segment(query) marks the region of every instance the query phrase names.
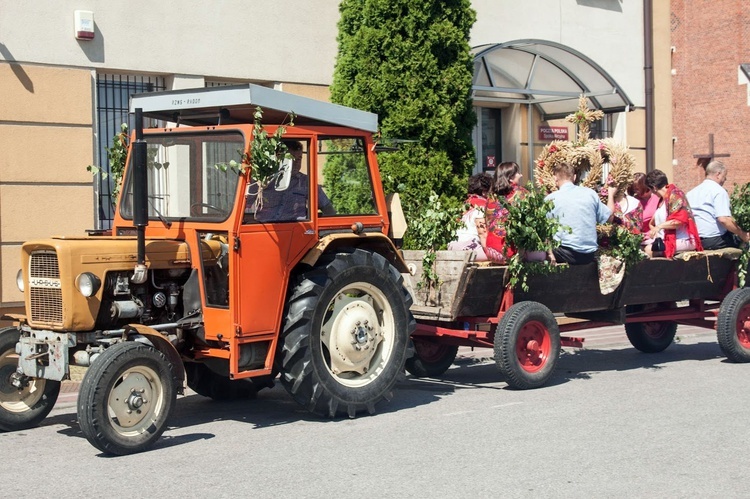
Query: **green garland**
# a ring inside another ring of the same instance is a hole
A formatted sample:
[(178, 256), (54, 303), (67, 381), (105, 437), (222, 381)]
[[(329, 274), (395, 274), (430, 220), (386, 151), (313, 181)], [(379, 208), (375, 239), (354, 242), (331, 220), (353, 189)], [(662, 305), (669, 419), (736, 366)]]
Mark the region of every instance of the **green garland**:
[[(750, 182), (742, 185), (734, 184), (734, 188), (730, 197), (730, 201), (732, 216), (739, 227), (746, 231), (750, 229)], [(747, 275), (747, 269), (750, 262), (750, 247), (746, 242), (741, 245), (742, 252), (738, 265), (738, 285), (740, 288), (744, 287)]]
[(461, 217), (464, 210), (463, 205), (450, 204), (449, 200), (441, 199), (436, 193), (432, 191), (427, 204), (427, 208), (422, 211), (419, 216), (410, 221), (408, 230), (412, 239), (419, 248), (425, 248), (425, 253), (423, 260), (423, 273), (417, 288), (438, 286), (440, 281), (435, 268), (437, 250), (445, 249), (454, 236), (456, 231), (462, 224)]
[(509, 211), (505, 222), (506, 238), (506, 245), (517, 250), (515, 255), (508, 261), (509, 286), (514, 287), (519, 285), (524, 292), (529, 290), (527, 280), (530, 275), (546, 275), (561, 271), (564, 266), (560, 265), (551, 265), (550, 261), (540, 262), (524, 262), (523, 257), (523, 251), (542, 251), (547, 252), (559, 246), (560, 242), (553, 236), (562, 231), (570, 231), (570, 228), (562, 226), (556, 218), (550, 215), (554, 206), (553, 202), (545, 200), (545, 193), (529, 183), (527, 185), (528, 193), (521, 198), (508, 202), (504, 199), (499, 202)]
[(600, 248), (600, 252), (623, 261), (627, 270), (631, 268), (647, 256), (641, 249), (642, 235), (633, 233), (621, 225), (609, 224), (597, 225), (598, 244)]

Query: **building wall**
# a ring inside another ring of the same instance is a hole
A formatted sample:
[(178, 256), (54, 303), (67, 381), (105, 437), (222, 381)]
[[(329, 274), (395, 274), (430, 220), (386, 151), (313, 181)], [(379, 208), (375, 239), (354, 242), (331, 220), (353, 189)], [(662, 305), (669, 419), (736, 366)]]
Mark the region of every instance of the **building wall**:
[(0, 62), (0, 184), (0, 300), (6, 307), (19, 305), (23, 298), (16, 286), (15, 277), (20, 265), (20, 245), (28, 239), (46, 237), (55, 234), (71, 234), (84, 235), (84, 230), (93, 227), (92, 192), (91, 174), (86, 171), (86, 166), (92, 163), (92, 123), (91, 72), (83, 69), (55, 67), (30, 64), (12, 64)]
[[(311, 2), (292, 0), (276, 0), (269, 2), (238, 0), (223, 0), (219, 2), (190, 2), (135, 0), (57, 0), (53, 2), (19, 2), (15, 0), (0, 0), (0, 31), (5, 48), (0, 45), (0, 59), (92, 68), (106, 68), (111, 72), (118, 70), (162, 74), (191, 74), (212, 77), (297, 82), (329, 85), (331, 80), (337, 47), (338, 0), (318, 0)], [(94, 41), (79, 41), (74, 38), (74, 10), (93, 10), (96, 31)]]
[(695, 154), (704, 154), (709, 152), (709, 133), (714, 136), (714, 152), (730, 154), (728, 158), (719, 158), (727, 165), (729, 172), (726, 188), (731, 191), (733, 183), (745, 183), (750, 181), (750, 167), (747, 162), (750, 155), (750, 143), (747, 139), (747, 131), (750, 126), (750, 109), (747, 96), (747, 85), (738, 84), (738, 65), (750, 62), (750, 3), (745, 0), (671, 0), (671, 26), (672, 44), (675, 49), (672, 55), (673, 78), (673, 134), (676, 140), (674, 147), (674, 181), (686, 190), (703, 181), (703, 170), (696, 165)]
[(672, 86), (671, 63), (672, 54), (671, 47), (671, 12), (669, 2), (658, 0), (653, 0), (653, 52), (654, 86), (653, 90), (655, 111), (655, 141), (654, 168), (664, 171), (670, 179), (673, 175), (672, 158)]
[(472, 0), (472, 5), (477, 13), (477, 20), (471, 32), (471, 46), (531, 38), (549, 40), (563, 44), (582, 53), (604, 68), (624, 90), (634, 104), (640, 107), (645, 106), (643, 68), (643, 1), (601, 0)]
[[(22, 241), (57, 234), (83, 235), (85, 229), (94, 227), (94, 197), (91, 176), (84, 167), (107, 160), (96, 158), (95, 83), (96, 73), (132, 73), (165, 77), (168, 88), (202, 87), (207, 82), (258, 82), (293, 93), (327, 101), (335, 63), (339, 0), (253, 2), (238, 0), (215, 2), (60, 0), (51, 3), (0, 0), (0, 176), (0, 309), (16, 306), (22, 298), (14, 283)], [(596, 61), (620, 84), (637, 107), (643, 105), (643, 60), (642, 3), (617, 0), (526, 0), (472, 0), (478, 19), (471, 33), (471, 45), (529, 38), (551, 40), (570, 46)], [(503, 148), (518, 155), (526, 149), (524, 111), (517, 107), (503, 114)], [(76, 9), (94, 12), (95, 38), (89, 42), (74, 39), (74, 13)], [(637, 118), (638, 113), (629, 113), (623, 124)], [(628, 134), (640, 126), (627, 124)]]
[[(646, 171), (646, 132), (645, 119), (643, 2), (562, 0), (554, 2), (547, 0), (530, 0), (523, 2), (508, 0), (473, 0), (472, 4), (477, 12), (477, 20), (471, 32), (471, 46), (522, 39), (542, 39), (560, 43), (580, 52), (600, 66), (615, 80), (635, 106), (636, 110), (615, 116), (614, 137), (626, 143), (635, 157), (638, 171)], [(503, 128), (518, 131), (513, 137), (520, 142), (509, 144), (503, 140), (503, 160), (516, 160), (521, 166), (525, 176), (530, 177), (531, 161), (540, 154), (545, 143), (534, 138), (533, 157), (528, 156), (528, 128), (525, 106), (514, 105), (513, 120)], [(538, 116), (534, 116), (532, 122), (534, 133), (539, 125), (568, 126), (570, 138), (576, 133), (574, 127), (564, 120), (540, 122)], [(661, 153), (671, 162), (671, 136), (668, 132), (657, 140), (662, 142)]]

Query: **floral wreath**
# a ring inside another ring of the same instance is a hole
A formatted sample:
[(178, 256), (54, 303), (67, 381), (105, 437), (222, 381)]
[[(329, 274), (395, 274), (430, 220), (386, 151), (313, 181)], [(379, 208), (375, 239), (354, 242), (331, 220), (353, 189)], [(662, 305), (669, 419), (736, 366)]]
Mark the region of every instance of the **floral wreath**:
[[(544, 147), (536, 162), (534, 173), (536, 184), (548, 192), (557, 190), (553, 172), (554, 166), (565, 161), (574, 168), (577, 178), (582, 178), (580, 185), (594, 189), (606, 203), (609, 188), (615, 188), (617, 192), (624, 192), (633, 181), (635, 160), (626, 146), (612, 139), (589, 139), (589, 127), (591, 122), (600, 119), (603, 115), (602, 111), (591, 111), (587, 108), (585, 96), (581, 95), (579, 99), (579, 110), (565, 118), (579, 126), (577, 141), (554, 141)], [(602, 186), (602, 175), (606, 164), (609, 172), (606, 181)]]

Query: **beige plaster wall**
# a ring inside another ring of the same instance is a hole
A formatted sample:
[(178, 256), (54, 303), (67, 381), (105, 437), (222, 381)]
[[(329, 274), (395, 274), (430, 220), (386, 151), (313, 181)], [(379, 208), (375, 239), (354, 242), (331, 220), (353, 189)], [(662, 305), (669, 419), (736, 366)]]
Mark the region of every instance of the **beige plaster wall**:
[(673, 163), (672, 138), (673, 134), (672, 117), (672, 86), (671, 13), (670, 2), (662, 1), (653, 1), (654, 49), (654, 96), (655, 118), (655, 168), (664, 171), (670, 180), (673, 180)]
[(0, 121), (28, 122), (83, 125), (91, 125), (92, 121), (91, 101), (92, 97), (91, 74), (88, 70), (0, 62), (0, 80), (2, 87), (0, 94)]
[(0, 186), (0, 312), (6, 313), (23, 299), (15, 284), (15, 277), (20, 264), (20, 245), (27, 240), (65, 234), (82, 235), (94, 225), (92, 177), (85, 167), (93, 162), (92, 112), (92, 79), (90, 70), (23, 64), (0, 63)]
[(635, 158), (636, 171), (642, 172), (646, 173), (646, 124), (645, 120), (646, 116), (645, 109), (640, 108), (625, 114), (625, 143), (629, 146), (629, 151)]
[(326, 85), (314, 85), (291, 83), (283, 83), (276, 85), (275, 89), (282, 91), (322, 101), (330, 102), (330, 88)]

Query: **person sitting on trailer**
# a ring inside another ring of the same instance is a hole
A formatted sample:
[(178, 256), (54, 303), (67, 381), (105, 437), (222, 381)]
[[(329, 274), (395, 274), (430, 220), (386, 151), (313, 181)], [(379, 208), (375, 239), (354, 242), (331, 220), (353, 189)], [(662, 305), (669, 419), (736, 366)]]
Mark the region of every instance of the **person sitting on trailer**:
[(506, 239), (505, 222), (509, 212), (503, 205), (501, 201), (512, 204), (517, 200), (523, 198), (528, 192), (520, 183), (522, 176), (519, 165), (514, 162), (503, 162), (496, 168), (492, 185), (491, 196), (497, 200), (494, 209), (488, 212), (487, 221), (487, 231), (483, 246), (488, 257), (492, 262), (504, 264), (515, 253), (515, 249), (506, 245)]
[(739, 227), (731, 214), (729, 195), (723, 187), (727, 177), (727, 168), (721, 161), (711, 161), (705, 168), (705, 180), (687, 193), (687, 199), (691, 207), (702, 245), (705, 250), (721, 249), (730, 247), (739, 248), (743, 242), (750, 242), (750, 234)]
[(642, 214), (641, 233), (644, 234), (648, 233), (650, 229), (650, 223), (657, 208), (659, 203), (659, 197), (652, 193), (651, 189), (646, 185), (645, 181), (646, 175), (640, 171), (634, 174), (634, 181), (628, 188), (628, 194), (634, 197), (640, 202), (642, 209)]
[(558, 218), (561, 225), (570, 228), (569, 232), (564, 230), (559, 232), (555, 238), (561, 242), (559, 247), (551, 251), (549, 256), (552, 263), (566, 263), (575, 265), (591, 263), (595, 261), (595, 254), (598, 248), (596, 226), (610, 220), (612, 212), (599, 198), (598, 194), (591, 189), (573, 184), (576, 177), (574, 168), (569, 163), (558, 163), (552, 168), (558, 190), (548, 195), (545, 199), (553, 202), (554, 207), (550, 214)]
[(615, 186), (610, 186), (607, 193), (608, 199), (607, 206), (612, 212), (612, 223), (623, 227), (633, 234), (641, 234), (642, 229), (643, 209), (639, 200), (632, 196), (627, 192), (617, 190)]
[[(659, 170), (653, 170), (646, 175), (646, 183), (661, 200), (652, 220), (648, 236), (655, 240), (662, 237), (664, 248), (663, 255), (668, 258), (672, 258), (676, 252), (693, 250), (702, 251), (703, 249), (699, 235), (688, 200), (683, 191), (674, 185), (669, 183), (666, 174)], [(645, 252), (650, 256), (661, 256), (661, 252), (653, 251), (654, 244), (653, 242), (645, 247)]]
[(462, 225), (456, 232), (456, 239), (448, 244), (447, 250), (466, 251), (473, 251), (475, 261), (486, 261), (487, 257), (483, 248), (483, 241), (486, 237), (486, 213), (494, 208), (494, 203), (489, 201), (487, 197), (492, 184), (492, 179), (487, 173), (480, 173), (470, 176), (468, 182), (468, 197), (465, 202), (469, 207), (462, 217)]

